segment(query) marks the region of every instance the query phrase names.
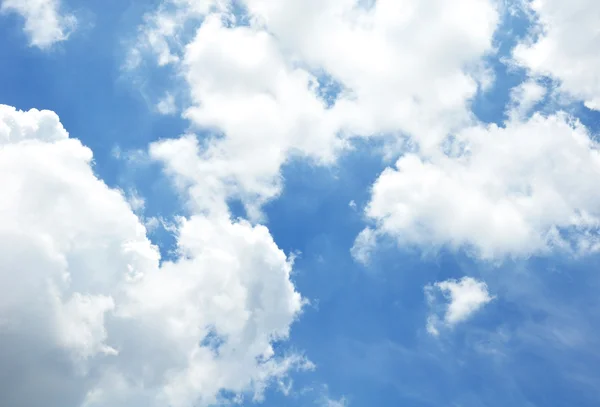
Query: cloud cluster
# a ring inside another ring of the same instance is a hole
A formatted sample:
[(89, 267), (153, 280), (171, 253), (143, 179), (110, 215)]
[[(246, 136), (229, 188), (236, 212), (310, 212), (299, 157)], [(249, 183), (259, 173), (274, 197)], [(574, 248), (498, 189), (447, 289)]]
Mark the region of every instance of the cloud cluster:
[(0, 3), (0, 11), (6, 13), (18, 13), (24, 20), (24, 30), (29, 37), (31, 46), (37, 47), (41, 49), (46, 49), (58, 42), (66, 40), (76, 25), (76, 19), (74, 15), (61, 12), (61, 7), (60, 0), (2, 0)]
[[(481, 84), (489, 79), (480, 58), (492, 50), (492, 37), (499, 18), (495, 3), (487, 0), (404, 2), (381, 0), (371, 4), (347, 0), (305, 1), (245, 0), (236, 6), (227, 1), (192, 2), (171, 0), (164, 2), (157, 12), (146, 17), (147, 24), (141, 28), (139, 45), (132, 52), (132, 61), (137, 61), (150, 50), (160, 65), (172, 64), (187, 82), (185, 91), (192, 99), (184, 114), (196, 130), (213, 134), (199, 143), (189, 137), (164, 143), (161, 156), (174, 149), (196, 150), (192, 179), (210, 200), (215, 195), (238, 198), (245, 204), (250, 217), (259, 218), (261, 205), (281, 193), (280, 168), (293, 157), (305, 157), (317, 163), (332, 163), (353, 137), (413, 137), (424, 151), (436, 145), (447, 133), (472, 121), (468, 102)], [(214, 203), (196, 201), (205, 206)], [(222, 212), (227, 208), (211, 208)]]
[[(419, 151), (403, 155), (393, 168), (386, 169), (373, 186), (372, 197), (365, 214), (375, 225), (376, 233), (390, 235), (401, 244), (438, 248), (444, 246), (456, 249), (466, 249), (471, 255), (488, 260), (501, 260), (507, 257), (526, 257), (555, 250), (577, 254), (589, 253), (598, 250), (599, 203), (594, 192), (597, 178), (600, 174), (598, 146), (593, 134), (574, 118), (560, 111), (544, 115), (534, 112), (546, 96), (547, 90), (538, 80), (547, 77), (556, 80), (560, 91), (584, 102), (590, 108), (595, 109), (600, 92), (598, 86), (595, 26), (592, 22), (598, 8), (597, 3), (583, 0), (572, 4), (553, 0), (527, 2), (533, 21), (529, 36), (514, 48), (512, 63), (526, 67), (530, 77), (511, 91), (506, 122), (499, 126), (476, 123), (448, 133), (446, 139), (430, 151)], [(354, 251), (365, 250), (362, 235), (357, 238)]]
[[(282, 193), (281, 168), (292, 156), (304, 156), (323, 164), (332, 162), (354, 137), (410, 137), (412, 148), (376, 180), (366, 214), (375, 225), (361, 234), (352, 252), (364, 262), (378, 235), (389, 234), (402, 244), (469, 249), (472, 254), (485, 259), (526, 256), (559, 248), (581, 253), (596, 249), (595, 233), (598, 217), (592, 184), (598, 172), (597, 146), (585, 128), (563, 112), (544, 117), (530, 114), (543, 99), (547, 89), (532, 79), (513, 89), (507, 122), (502, 126), (479, 124), (470, 113), (469, 100), (489, 78), (481, 58), (490, 53), (500, 11), (496, 3), (484, 0), (405, 2), (383, 0), (366, 4), (351, 0), (299, 1), (244, 0), (241, 13), (225, 1), (202, 2), (167, 1), (143, 29), (144, 45), (158, 55), (158, 63), (173, 63), (185, 79), (191, 102), (184, 115), (196, 129), (213, 134), (200, 142), (192, 135), (162, 143), (153, 151), (175, 167), (181, 182), (194, 184), (190, 190), (201, 210), (227, 212), (226, 198), (240, 198), (251, 218), (259, 219), (261, 205)], [(552, 2), (533, 2), (542, 25), (545, 13), (555, 9)], [(177, 28), (190, 19), (200, 22), (197, 29), (184, 35)], [(554, 26), (562, 33), (561, 19), (550, 19), (552, 24), (543, 34), (549, 36)], [(518, 62), (524, 48), (522, 43), (514, 52)], [(560, 66), (547, 61), (541, 66)], [(577, 65), (590, 66), (578, 58)]]
[(267, 229), (223, 216), (210, 216), (199, 213), (180, 219), (177, 232), (178, 258), (159, 264), (159, 253), (146, 236), (146, 230), (120, 191), (111, 189), (93, 174), (91, 151), (69, 136), (53, 112), (32, 110), (25, 113), (4, 105), (0, 107), (0, 187), (4, 193), (0, 206), (3, 221), (0, 227), (0, 280), (3, 292), (0, 302), (0, 369), (2, 402), (12, 406), (128, 406), (133, 405), (187, 407), (213, 404), (223, 397), (223, 391), (260, 398), (266, 385), (285, 376), (292, 368), (311, 368), (310, 363), (297, 355), (275, 355), (272, 342), (286, 339), (291, 325), (301, 311), (303, 301), (290, 280), (292, 263), (273, 241)]

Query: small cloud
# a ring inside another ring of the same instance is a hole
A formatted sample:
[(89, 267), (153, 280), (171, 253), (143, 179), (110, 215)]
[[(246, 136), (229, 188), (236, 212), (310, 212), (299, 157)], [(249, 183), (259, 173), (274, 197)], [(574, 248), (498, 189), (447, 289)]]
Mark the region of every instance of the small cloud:
[(171, 93), (167, 93), (159, 102), (156, 106), (157, 111), (163, 115), (172, 115), (177, 112), (177, 108), (174, 97)]
[(353, 258), (358, 262), (366, 266), (369, 263), (371, 255), (377, 243), (376, 234), (375, 230), (368, 227), (361, 231), (355, 240), (354, 244), (350, 251)]
[(464, 277), (460, 280), (448, 280), (431, 285), (425, 286), (425, 294), (429, 305), (432, 310), (431, 314), (427, 320), (427, 331), (434, 336), (438, 336), (440, 332), (440, 328), (445, 326), (451, 328), (457, 324), (465, 321), (484, 306), (495, 298), (489, 294), (487, 284), (470, 277)]
[(77, 23), (76, 17), (71, 14), (65, 14), (61, 12), (60, 2), (56, 0), (2, 0), (0, 6), (0, 12), (5, 13), (15, 13), (20, 15), (24, 20), (24, 31), (28, 36), (30, 41), (30, 45), (43, 49), (47, 49), (56, 43), (66, 40), (76, 27)]
[(511, 89), (510, 96), (511, 100), (507, 114), (511, 120), (521, 120), (527, 117), (527, 116), (536, 105), (543, 100), (547, 93), (547, 91), (545, 87), (534, 80), (529, 80)]
[(323, 407), (346, 407), (349, 405), (345, 397), (338, 400), (327, 398), (326, 398), (323, 404)]
[(353, 200), (352, 199), (349, 203), (349, 207), (355, 210), (357, 207), (357, 205), (355, 201)]
[(144, 219), (144, 225), (149, 234), (150, 233), (151, 233), (159, 228), (162, 224), (160, 219), (156, 217), (151, 217)]

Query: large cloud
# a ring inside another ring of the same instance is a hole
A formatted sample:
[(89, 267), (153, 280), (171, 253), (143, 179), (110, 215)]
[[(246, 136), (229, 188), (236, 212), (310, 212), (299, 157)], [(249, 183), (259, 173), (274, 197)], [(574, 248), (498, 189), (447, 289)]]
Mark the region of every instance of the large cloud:
[(576, 120), (562, 113), (544, 117), (538, 114), (525, 121), (511, 121), (504, 127), (479, 125), (462, 130), (448, 145), (446, 153), (429, 157), (407, 154), (399, 159), (395, 168), (386, 169), (373, 186), (372, 197), (365, 214), (376, 223), (378, 232), (391, 235), (401, 243), (429, 247), (466, 248), (479, 257), (487, 259), (500, 259), (508, 256), (517, 257), (543, 253), (556, 248), (582, 254), (598, 249), (597, 229), (600, 224), (600, 198), (596, 192), (600, 171), (599, 145), (591, 139), (587, 129)]
[(405, 133), (417, 138), (423, 148), (428, 147), (449, 130), (469, 120), (469, 110), (466, 105), (477, 89), (476, 67), (482, 56), (491, 51), (492, 37), (498, 21), (498, 11), (494, 2), (485, 0), (462, 0), (451, 3), (437, 0), (413, 1), (379, 0), (375, 2), (359, 2), (355, 0), (300, 1), (246, 0), (246, 4), (257, 25), (266, 27), (278, 39), (281, 48), (290, 54), (290, 58), (298, 58), (313, 71), (325, 72), (344, 89), (331, 110), (341, 129), (352, 134), (371, 135), (381, 133)]
[(180, 220), (178, 231), (179, 259), (159, 265), (159, 253), (146, 237), (145, 229), (120, 192), (112, 189), (96, 178), (91, 167), (92, 153), (78, 141), (70, 138), (54, 113), (46, 111), (21, 112), (7, 106), (0, 106), (0, 187), (2, 191), (0, 234), (0, 281), (2, 289), (0, 304), (0, 369), (2, 401), (7, 405), (56, 407), (95, 406), (184, 406), (212, 404), (226, 391), (259, 396), (271, 380), (283, 377), (290, 368), (310, 366), (299, 355), (274, 355), (272, 341), (286, 339), (291, 324), (301, 310), (302, 300), (290, 281), (291, 264), (284, 253), (278, 249), (266, 228), (215, 216), (194, 215)]
[(600, 13), (600, 2), (593, 0), (576, 0), (567, 2), (560, 0), (534, 0), (527, 4), (536, 20), (531, 36), (517, 46), (514, 51), (514, 57), (516, 62), (529, 69), (533, 75), (549, 76), (559, 81), (561, 90), (565, 91), (577, 99), (583, 100), (588, 107), (596, 110), (600, 110), (600, 56), (598, 52), (600, 45), (600, 38), (597, 34), (597, 26)]
[(76, 19), (73, 15), (62, 12), (60, 0), (2, 0), (0, 3), (0, 11), (5, 12), (13, 12), (21, 15), (24, 20), (24, 30), (30, 38), (30, 44), (42, 49), (46, 49), (58, 42), (66, 40), (76, 25)]

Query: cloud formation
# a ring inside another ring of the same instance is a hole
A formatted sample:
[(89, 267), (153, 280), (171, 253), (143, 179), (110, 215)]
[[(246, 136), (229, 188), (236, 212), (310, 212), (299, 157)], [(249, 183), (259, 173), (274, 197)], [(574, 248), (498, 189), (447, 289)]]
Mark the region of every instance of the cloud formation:
[[(211, 137), (188, 147), (196, 151), (193, 175), (199, 188), (210, 191), (209, 198), (217, 195), (241, 199), (251, 218), (259, 218), (262, 205), (280, 194), (283, 186), (280, 174), (281, 167), (294, 158), (303, 157), (320, 164), (331, 164), (355, 137), (385, 137), (395, 139), (410, 135), (422, 149), (432, 148), (450, 131), (472, 121), (468, 101), (488, 78), (481, 57), (492, 50), (492, 38), (499, 18), (495, 3), (487, 0), (461, 0), (451, 4), (438, 0), (399, 3), (391, 0), (381, 0), (369, 5), (349, 0), (307, 1), (243, 1), (236, 10), (230, 1), (193, 2), (173, 0), (164, 2), (156, 12), (148, 15), (130, 59), (130, 67), (150, 52), (159, 65), (172, 65), (186, 80), (185, 93), (192, 97), (184, 114), (196, 131), (212, 133)], [(188, 137), (171, 143), (174, 148), (195, 142)], [(183, 32), (190, 25), (197, 28)]]
[(410, 153), (401, 157), (393, 168), (386, 169), (373, 186), (372, 197), (365, 214), (374, 221), (379, 231), (393, 237), (401, 244), (431, 247), (449, 247), (453, 249), (465, 249), (477, 257), (489, 260), (500, 260), (506, 257), (526, 257), (556, 249), (567, 253), (582, 254), (596, 251), (599, 247), (596, 233), (600, 220), (600, 202), (595, 191), (600, 171), (600, 158), (599, 147), (582, 124), (564, 112), (547, 116), (536, 114), (526, 121), (508, 122), (504, 128), (493, 125), (479, 125), (463, 129), (448, 141), (445, 153), (430, 157), (425, 157)]
[(67, 39), (76, 26), (77, 21), (74, 15), (65, 13), (61, 10), (61, 4), (60, 0), (2, 0), (0, 3), (0, 11), (6, 13), (18, 13), (24, 20), (24, 31), (28, 36), (30, 41), (30, 45), (43, 49), (47, 49), (56, 43)]
[(303, 357), (293, 354), (276, 354), (271, 342), (287, 339), (291, 325), (301, 312), (303, 300), (290, 281), (292, 261), (277, 247), (266, 228), (220, 216), (210, 216), (197, 213), (179, 220), (177, 231), (178, 257), (159, 265), (160, 255), (146, 236), (146, 230), (122, 194), (98, 180), (92, 171), (92, 152), (75, 139), (70, 138), (54, 112), (32, 110), (25, 113), (4, 105), (0, 106), (0, 185), (4, 198), (0, 203), (3, 221), (0, 227), (0, 280), (3, 292), (0, 302), (0, 358), (1, 394), (6, 405), (35, 407), (128, 406), (138, 402), (148, 406), (207, 406), (223, 398), (223, 391), (259, 399), (269, 382), (283, 378), (290, 369), (312, 367)]

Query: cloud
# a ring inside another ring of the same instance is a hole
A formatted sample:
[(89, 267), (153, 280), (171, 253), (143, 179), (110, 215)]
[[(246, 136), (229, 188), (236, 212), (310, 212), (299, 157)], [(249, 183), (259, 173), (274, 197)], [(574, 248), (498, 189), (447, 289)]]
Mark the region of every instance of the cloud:
[(246, 27), (226, 28), (219, 16), (211, 15), (206, 18), (192, 42), (187, 45), (183, 65), (194, 104), (184, 114), (197, 127), (224, 133), (225, 137), (212, 139), (199, 149), (198, 156), (205, 166), (195, 176), (218, 180), (224, 194), (236, 196), (245, 203), (249, 212), (256, 213), (262, 203), (277, 196), (281, 189), (280, 168), (291, 155), (308, 156), (323, 162), (330, 161), (339, 143), (336, 139), (335, 125), (328, 117), (324, 104), (312, 90), (314, 78), (304, 70), (295, 68), (285, 60), (273, 37), (265, 32)]
[(163, 115), (174, 115), (177, 111), (177, 106), (175, 101), (175, 97), (170, 93), (167, 93), (159, 102), (156, 106), (158, 112)]
[[(487, 286), (484, 282), (478, 281), (470, 277), (464, 277), (460, 280), (449, 280), (429, 285), (425, 287), (425, 292), (429, 305), (433, 312), (428, 318), (427, 323), (427, 329), (429, 333), (435, 336), (439, 335), (439, 329), (444, 325), (448, 327), (452, 327), (459, 323), (464, 322), (494, 298), (488, 292)], [(439, 310), (440, 307), (439, 298), (435, 295), (439, 293), (443, 295), (443, 300), (448, 303), (442, 305), (443, 313), (440, 317)]]
[[(283, 185), (280, 170), (289, 160), (300, 157), (319, 164), (330, 164), (348, 147), (354, 137), (391, 136), (398, 139), (410, 134), (423, 149), (432, 148), (450, 131), (473, 121), (468, 103), (484, 80), (481, 57), (492, 51), (492, 38), (499, 19), (495, 1), (479, 0), (409, 2), (401, 6), (394, 0), (380, 0), (368, 8), (349, 0), (308, 1), (243, 1), (235, 12), (230, 1), (195, 2), (170, 0), (163, 2), (157, 11), (146, 16), (129, 66), (134, 67), (149, 54), (155, 56), (158, 65), (170, 65), (186, 79), (185, 92), (191, 96), (191, 104), (183, 110), (194, 132), (209, 132), (214, 135), (198, 143), (190, 135), (178, 141), (166, 141), (154, 150), (165, 159), (169, 149), (191, 147), (197, 157), (185, 156), (194, 171), (186, 171), (198, 188), (212, 190), (208, 195), (241, 199), (251, 219), (260, 219), (263, 204), (280, 195)], [(215, 204), (196, 200), (201, 205)], [(211, 208), (222, 212), (227, 208)]]
[(75, 28), (77, 21), (74, 15), (62, 13), (60, 0), (2, 0), (0, 3), (0, 11), (6, 13), (18, 13), (24, 20), (24, 30), (30, 38), (30, 45), (43, 49), (47, 49), (56, 43), (66, 40)]
[(121, 192), (110, 188), (93, 174), (91, 151), (75, 139), (70, 138), (54, 112), (33, 110), (24, 113), (5, 105), (0, 106), (0, 187), (3, 196), (0, 205), (3, 221), (0, 225), (0, 284), (2, 291), (0, 302), (0, 376), (4, 378), (0, 387), (4, 402), (12, 406), (44, 407), (115, 406), (205, 406), (218, 402), (226, 392), (259, 399), (268, 383), (283, 379), (289, 370), (313, 368), (300, 354), (276, 354), (271, 342), (287, 339), (291, 325), (301, 312), (303, 300), (290, 280), (292, 261), (276, 246), (267, 228), (220, 216), (195, 213), (179, 219), (177, 227), (178, 257), (159, 265), (159, 253), (146, 236), (146, 230)]
[(376, 231), (370, 228), (366, 228), (361, 231), (355, 240), (354, 244), (350, 251), (353, 258), (361, 264), (366, 265), (369, 263), (372, 252), (376, 248), (377, 240)]
[(529, 37), (516, 46), (513, 52), (513, 56), (516, 63), (528, 69), (533, 76), (548, 76), (560, 82), (560, 89), (575, 98), (584, 101), (587, 107), (596, 110), (600, 109), (600, 57), (597, 51), (600, 46), (600, 40), (597, 34), (597, 17), (600, 12), (600, 3), (593, 0), (579, 0), (571, 2), (566, 2), (559, 0), (534, 0), (526, 3), (534, 17), (534, 24)]
[(466, 249), (475, 257), (490, 260), (501, 260), (507, 257), (524, 257), (556, 250), (580, 255), (598, 250), (597, 230), (600, 223), (600, 202), (595, 190), (600, 171), (600, 157), (597, 144), (583, 125), (563, 112), (546, 116), (536, 114), (526, 121), (509, 121), (504, 128), (496, 125), (479, 125), (462, 130), (449, 140), (444, 152), (428, 157), (407, 153), (397, 161), (395, 168), (387, 168), (374, 183), (371, 200), (366, 209), (366, 214), (375, 224), (378, 231), (393, 237), (400, 243), (428, 248), (448, 247), (452, 249)]
[(338, 399), (334, 399), (326, 398), (323, 402), (322, 406), (325, 407), (347, 407), (349, 404), (345, 398)]
[(259, 26), (263, 24), (278, 38), (283, 49), (289, 49), (303, 61), (311, 70), (324, 72), (341, 86), (342, 91), (331, 108), (331, 113), (340, 124), (341, 131), (352, 135), (407, 134), (413, 137), (425, 148), (433, 144), (449, 130), (471, 119), (467, 103), (477, 90), (478, 70), (482, 56), (492, 51), (492, 37), (498, 22), (498, 12), (493, 1), (466, 0), (450, 3), (438, 0), (402, 2), (384, 0), (362, 5), (353, 0), (311, 1), (307, 2), (246, 0), (247, 7)]
[(529, 80), (522, 83), (511, 90), (510, 95), (510, 105), (507, 113), (510, 120), (521, 120), (525, 119), (535, 106), (543, 100), (546, 95), (547, 91), (545, 87), (533, 80)]

